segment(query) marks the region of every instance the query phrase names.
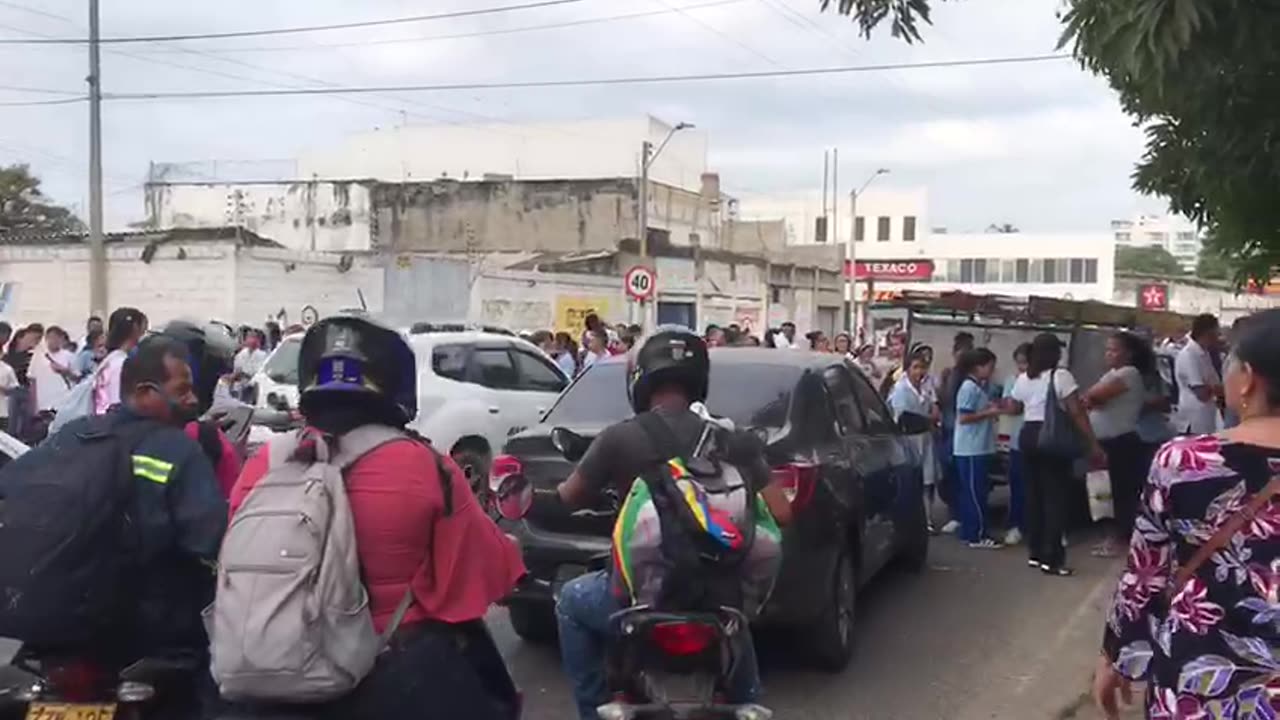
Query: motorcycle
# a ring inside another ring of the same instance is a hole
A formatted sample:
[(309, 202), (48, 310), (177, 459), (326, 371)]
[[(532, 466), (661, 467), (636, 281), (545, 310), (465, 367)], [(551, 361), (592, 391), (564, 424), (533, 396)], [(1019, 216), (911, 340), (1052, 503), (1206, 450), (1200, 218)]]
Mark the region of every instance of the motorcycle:
[[(610, 639), (606, 655), (608, 685), (613, 699), (596, 710), (600, 720), (770, 720), (771, 710), (755, 704), (736, 705), (726, 702), (727, 692), (744, 639), (750, 643), (748, 619), (739, 611), (725, 606), (714, 612), (670, 612), (639, 604), (614, 613), (610, 619)], [(523, 475), (518, 473), (495, 474), (494, 505), (499, 516), (510, 521), (521, 521), (533, 505), (533, 488)], [(577, 462), (590, 442), (562, 427), (552, 430), (552, 442), (567, 459)], [(588, 569), (604, 568), (610, 560), (608, 555), (592, 558)]]
[(144, 720), (148, 718), (178, 718), (192, 716), (192, 705), (198, 701), (193, 678), (204, 665), (192, 658), (147, 658), (119, 670), (83, 658), (52, 655), (42, 656), (22, 648), (7, 667), (0, 668), (0, 720)]

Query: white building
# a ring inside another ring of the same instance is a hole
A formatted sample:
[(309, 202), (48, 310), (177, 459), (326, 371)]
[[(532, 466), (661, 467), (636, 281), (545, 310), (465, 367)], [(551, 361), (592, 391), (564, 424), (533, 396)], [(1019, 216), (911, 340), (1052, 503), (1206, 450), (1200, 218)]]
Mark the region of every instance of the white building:
[(1177, 259), (1185, 271), (1194, 273), (1202, 245), (1202, 237), (1195, 224), (1185, 218), (1175, 215), (1154, 216), (1150, 215), (1139, 215), (1132, 219), (1126, 220), (1112, 220), (1111, 227), (1118, 247), (1159, 247), (1164, 249)]
[[(1114, 237), (1107, 232), (1078, 234), (984, 233), (972, 234), (931, 233), (916, 240), (892, 240), (881, 242), (868, 237), (854, 245), (859, 278), (870, 276), (875, 290), (961, 290), (976, 294), (998, 294), (1016, 296), (1047, 296), (1068, 299), (1110, 301), (1114, 291)], [(866, 289), (864, 285), (859, 290), (859, 297), (865, 297)]]
[(928, 234), (928, 191), (923, 188), (892, 188), (876, 187), (866, 191), (856, 199), (856, 220), (850, 222), (851, 205), (848, 193), (843, 193), (836, 206), (829, 197), (824, 207), (821, 191), (786, 193), (763, 196), (751, 196), (741, 202), (740, 215), (745, 219), (761, 220), (782, 218), (787, 226), (787, 243), (793, 245), (843, 244), (852, 232), (865, 239), (869, 235), (875, 241), (893, 242), (921, 238)]

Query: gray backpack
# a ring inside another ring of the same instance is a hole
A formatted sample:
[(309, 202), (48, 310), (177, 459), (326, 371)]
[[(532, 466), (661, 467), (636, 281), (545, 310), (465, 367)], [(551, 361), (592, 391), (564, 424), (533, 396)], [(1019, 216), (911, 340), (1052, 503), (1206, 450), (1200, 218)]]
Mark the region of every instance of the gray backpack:
[(357, 555), (355, 529), (342, 472), (370, 450), (407, 437), (402, 431), (370, 424), (340, 436), (335, 451), (324, 438), (318, 440), (313, 464), (292, 460), (302, 433), (276, 439), (269, 446), (269, 469), (233, 517), (221, 547), (215, 603), (204, 612), (212, 656), (212, 674), (224, 699), (310, 704), (335, 699), (353, 690), (367, 675), (414, 599), (407, 591), (383, 637), (376, 634)]

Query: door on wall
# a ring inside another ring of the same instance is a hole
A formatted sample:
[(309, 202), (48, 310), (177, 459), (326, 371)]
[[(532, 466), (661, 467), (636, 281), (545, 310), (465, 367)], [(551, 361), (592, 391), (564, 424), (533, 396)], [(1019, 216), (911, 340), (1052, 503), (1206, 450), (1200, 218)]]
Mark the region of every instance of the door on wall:
[(692, 329), (696, 329), (696, 315), (694, 303), (674, 302), (659, 302), (657, 306), (657, 321), (658, 325), (673, 324), (680, 325)]

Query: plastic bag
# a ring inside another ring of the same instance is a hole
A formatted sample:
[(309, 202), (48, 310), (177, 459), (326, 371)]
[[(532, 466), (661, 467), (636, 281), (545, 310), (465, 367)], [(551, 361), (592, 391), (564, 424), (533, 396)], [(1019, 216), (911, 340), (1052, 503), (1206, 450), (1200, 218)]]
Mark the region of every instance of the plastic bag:
[(1086, 476), (1086, 485), (1090, 515), (1093, 521), (1115, 517), (1111, 483), (1108, 469), (1089, 471)]

